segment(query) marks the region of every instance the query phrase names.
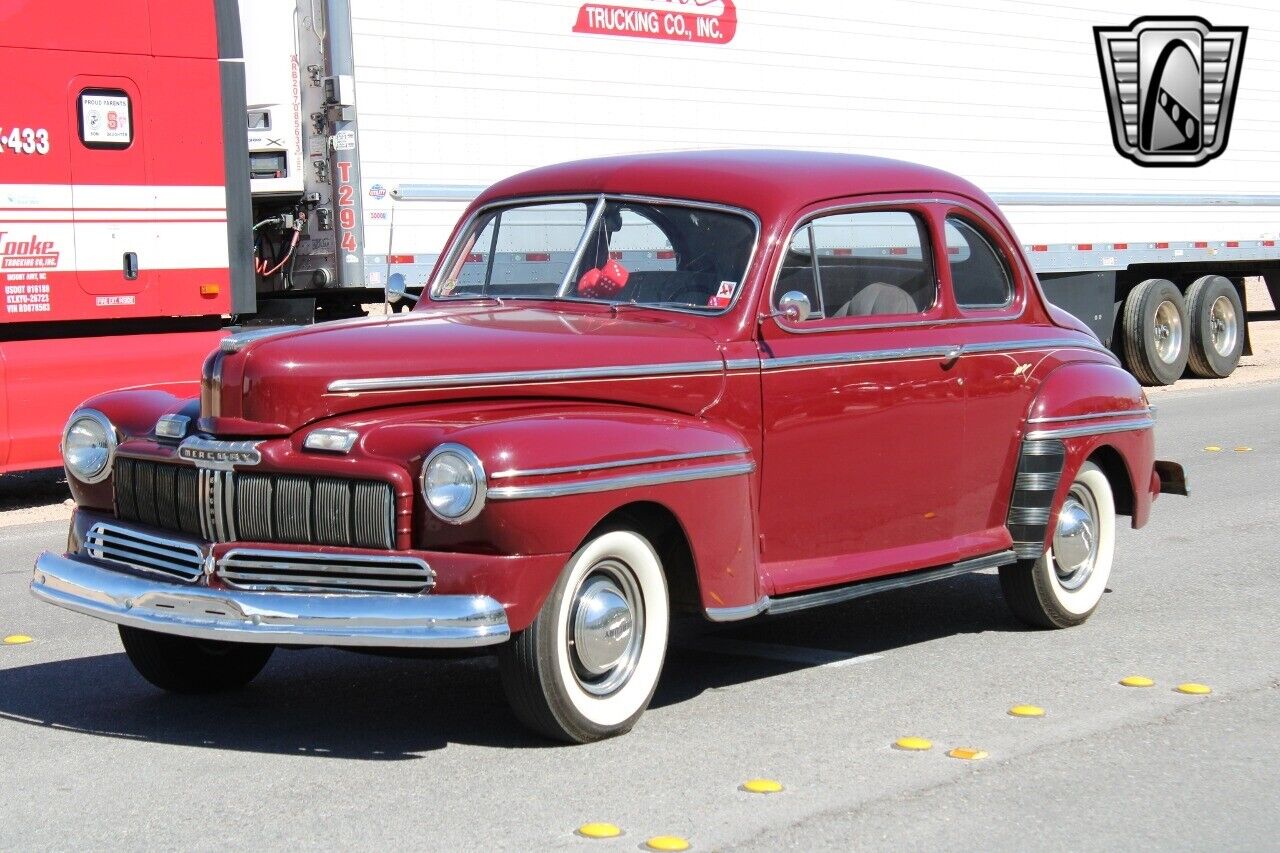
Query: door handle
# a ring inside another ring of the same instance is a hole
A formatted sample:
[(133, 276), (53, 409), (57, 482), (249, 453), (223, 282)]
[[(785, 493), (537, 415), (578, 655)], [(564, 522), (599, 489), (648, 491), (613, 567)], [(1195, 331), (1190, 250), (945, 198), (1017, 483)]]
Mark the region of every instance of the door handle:
[(138, 277), (139, 269), (137, 256), (136, 252), (125, 252), (123, 256), (123, 275), (126, 280), (136, 280)]
[(963, 345), (956, 345), (947, 349), (942, 356), (941, 361), (941, 365), (944, 369), (948, 369), (955, 365), (963, 353)]

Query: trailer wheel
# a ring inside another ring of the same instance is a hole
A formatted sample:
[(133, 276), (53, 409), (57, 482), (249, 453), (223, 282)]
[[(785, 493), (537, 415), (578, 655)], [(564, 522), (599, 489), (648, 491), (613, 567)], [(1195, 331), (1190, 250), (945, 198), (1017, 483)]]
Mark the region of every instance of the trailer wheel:
[(1229, 279), (1216, 275), (1208, 275), (1196, 280), (1187, 291), (1186, 300), (1190, 324), (1191, 349), (1188, 363), (1192, 374), (1205, 378), (1222, 378), (1230, 375), (1238, 364), (1243, 348), (1243, 327), (1245, 314), (1239, 293)]
[(1182, 375), (1187, 365), (1190, 350), (1186, 306), (1180, 292), (1171, 282), (1161, 279), (1148, 279), (1134, 288), (1125, 300), (1122, 321), (1123, 352), (1126, 366), (1144, 385), (1170, 385)]

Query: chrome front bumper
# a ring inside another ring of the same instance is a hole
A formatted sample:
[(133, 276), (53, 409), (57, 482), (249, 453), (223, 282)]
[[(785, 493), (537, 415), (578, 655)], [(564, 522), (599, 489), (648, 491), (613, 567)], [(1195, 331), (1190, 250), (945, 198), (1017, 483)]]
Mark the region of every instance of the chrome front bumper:
[(30, 589), (35, 597), (62, 607), (122, 625), (199, 639), (292, 645), (441, 648), (475, 647), (502, 643), (511, 635), (503, 606), (488, 596), (365, 594), (276, 593), (200, 587), (132, 574), (112, 567), (113, 563), (82, 556), (43, 552), (37, 560)]

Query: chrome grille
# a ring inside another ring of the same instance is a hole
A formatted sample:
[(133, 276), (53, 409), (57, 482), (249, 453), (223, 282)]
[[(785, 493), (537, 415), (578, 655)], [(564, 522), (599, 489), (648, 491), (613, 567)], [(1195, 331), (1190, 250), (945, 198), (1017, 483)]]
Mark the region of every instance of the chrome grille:
[(189, 581), (199, 578), (203, 570), (204, 554), (199, 544), (159, 537), (105, 523), (100, 521), (91, 527), (84, 541), (83, 552), (91, 557), (119, 562), (147, 571), (159, 573)]
[(242, 541), (329, 545), (386, 549), (394, 548), (395, 499), (389, 483), (339, 478), (224, 471), (120, 457), (114, 471), (116, 513), (120, 519), (180, 532), (218, 542)]
[(231, 587), (249, 590), (295, 592), (370, 592), (419, 593), (430, 590), (434, 585), (434, 573), (424, 561), (413, 557), (305, 553), (249, 549), (232, 549), (217, 562), (216, 575)]

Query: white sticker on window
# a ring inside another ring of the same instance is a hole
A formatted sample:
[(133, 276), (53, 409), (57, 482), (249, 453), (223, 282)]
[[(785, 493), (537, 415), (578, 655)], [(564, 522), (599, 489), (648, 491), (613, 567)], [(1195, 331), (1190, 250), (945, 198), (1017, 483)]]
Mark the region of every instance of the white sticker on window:
[(84, 92), (79, 96), (81, 138), (85, 144), (128, 146), (132, 140), (132, 130), (130, 120), (130, 101), (126, 94)]

